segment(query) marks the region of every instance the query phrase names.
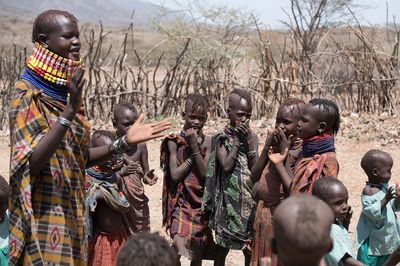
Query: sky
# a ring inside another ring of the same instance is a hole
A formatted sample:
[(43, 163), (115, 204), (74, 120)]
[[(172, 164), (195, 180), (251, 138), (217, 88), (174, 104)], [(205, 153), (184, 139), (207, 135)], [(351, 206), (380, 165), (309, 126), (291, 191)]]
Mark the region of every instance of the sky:
[[(259, 18), (267, 27), (276, 28), (281, 28), (284, 26), (280, 21), (288, 19), (283, 9), (289, 10), (290, 6), (290, 0), (200, 0), (201, 2), (211, 6), (215, 6), (224, 5), (235, 8), (242, 8), (257, 14)], [(392, 22), (394, 16), (396, 18), (396, 22), (400, 23), (400, 0), (357, 0), (359, 4), (363, 5), (363, 8), (357, 11), (357, 17), (362, 24), (385, 25), (386, 21), (386, 3), (388, 4), (389, 10), (389, 22)], [(147, 0), (150, 2), (168, 7), (174, 9), (179, 9), (179, 5), (175, 2), (183, 3), (181, 2), (186, 0)]]

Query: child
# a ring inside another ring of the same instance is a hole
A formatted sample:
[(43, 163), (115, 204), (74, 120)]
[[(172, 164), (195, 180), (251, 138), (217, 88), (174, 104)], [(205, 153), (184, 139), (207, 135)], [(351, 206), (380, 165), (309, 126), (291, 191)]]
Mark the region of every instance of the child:
[(330, 235), (333, 241), (333, 248), (329, 253), (325, 255), (325, 262), (327, 266), (347, 265), (362, 266), (363, 264), (355, 259), (356, 257), (353, 252), (348, 231), (347, 232), (352, 213), (351, 208), (347, 203), (348, 199), (348, 191), (342, 182), (336, 178), (328, 177), (322, 177), (315, 182), (312, 190), (312, 194), (327, 203), (333, 210), (335, 216), (335, 220), (332, 226)]
[[(295, 167), (293, 179), (290, 186), (290, 195), (304, 192), (311, 194), (313, 183), (322, 176), (338, 177), (339, 165), (336, 156), (334, 142), (334, 136), (338, 132), (340, 125), (340, 116), (338, 106), (332, 101), (325, 99), (312, 99), (305, 107), (298, 125), (297, 133), (299, 138), (303, 139), (302, 150), (302, 157), (297, 163)], [(274, 153), (270, 152), (270, 160), (273, 161), (283, 181), (290, 180), (292, 173), (285, 168), (283, 163), (288, 151), (283, 151), (282, 149), (280, 153)]]
[(7, 266), (8, 264), (8, 237), (9, 239), (8, 223), (9, 217), (8, 210), (9, 186), (7, 182), (4, 177), (0, 175), (0, 266)]
[(176, 266), (178, 261), (176, 251), (170, 246), (166, 240), (157, 233), (140, 232), (134, 235), (129, 238), (121, 249), (118, 255), (117, 260), (117, 266), (133, 266), (137, 265), (144, 266)]
[(324, 202), (313, 196), (301, 194), (292, 196), (285, 200), (275, 209), (274, 216), (274, 237), (272, 240), (272, 248), (274, 252), (278, 254), (279, 265), (284, 266), (296, 266), (300, 265), (315, 266), (321, 265), (322, 258), (332, 247), (332, 241), (329, 234), (331, 226), (334, 220), (334, 216), (330, 207)]
[(282, 103), (277, 112), (275, 128), (275, 132), (268, 135), (265, 145), (259, 159), (254, 166), (251, 172), (252, 181), (256, 183), (253, 188), (253, 196), (255, 192), (256, 202), (258, 202), (255, 221), (254, 222), (254, 229), (252, 247), (252, 265), (258, 266), (261, 258), (266, 257), (271, 257), (270, 240), (272, 232), (272, 219), (273, 211), (282, 200), (288, 196), (288, 189), (291, 180), (290, 179), (284, 187), (278, 172), (273, 164), (269, 163), (268, 152), (273, 147), (281, 143), (274, 143), (274, 139), (276, 139), (282, 134), (293, 140), (291, 144), (289, 153), (285, 163), (286, 167), (289, 167), (293, 172), (296, 161), (301, 151), (301, 139), (297, 138), (297, 125), (306, 102), (296, 98), (288, 98)]
[[(154, 169), (149, 171), (148, 154), (146, 143), (143, 142), (135, 146), (123, 154), (124, 160), (124, 168), (121, 169), (120, 173), (122, 177), (122, 189), (130, 204), (131, 208), (127, 215), (130, 233), (133, 233), (150, 230), (150, 216), (148, 202), (149, 200), (144, 191), (144, 183), (151, 186), (157, 182), (157, 177), (154, 173)], [(126, 103), (119, 103), (114, 110), (113, 124), (118, 137), (125, 135), (130, 126), (136, 121), (139, 115), (136, 109), (132, 104)]]
[(179, 134), (173, 134), (165, 138), (161, 146), (161, 167), (164, 171), (163, 194), (163, 224), (173, 240), (173, 245), (177, 248), (179, 257), (182, 255), (191, 260), (191, 265), (201, 265), (202, 258), (208, 257), (208, 248), (212, 246), (213, 242), (211, 233), (207, 227), (204, 216), (201, 211), (202, 200), (204, 189), (206, 170), (206, 164), (210, 151), (211, 142), (210, 137), (204, 135), (202, 130), (206, 122), (207, 118), (208, 103), (205, 97), (197, 93), (189, 95), (186, 99), (184, 112), (182, 114), (185, 123), (183, 129)]
[(400, 210), (400, 189), (397, 184), (395, 191), (393, 187), (388, 187), (388, 183), (391, 178), (391, 171), (393, 164), (393, 159), (389, 154), (380, 150), (374, 149), (367, 152), (361, 159), (361, 166), (368, 177), (368, 180), (363, 190), (361, 198), (362, 206), (362, 211), (357, 225), (356, 244), (356, 248), (358, 248), (358, 260), (368, 265), (383, 265), (389, 257), (392, 252), (400, 245), (400, 223), (396, 216), (395, 212)]
[[(115, 172), (122, 164), (122, 160), (116, 157), (98, 166), (87, 169), (86, 172), (87, 178), (90, 185), (87, 194), (87, 199), (91, 216), (93, 232), (93, 237), (90, 244), (89, 253), (89, 260), (88, 265), (116, 265), (116, 257), (119, 250), (122, 245), (126, 240), (128, 236), (128, 229), (124, 220), (124, 215), (129, 209), (129, 204), (128, 202), (118, 187), (118, 183), (120, 183), (120, 178)], [(109, 131), (101, 130), (93, 133), (91, 143), (93, 148), (112, 143), (115, 139), (114, 135)]]
[[(217, 244), (224, 248), (224, 252), (219, 252), (218, 260), (223, 264), (226, 256), (230, 249), (241, 249), (248, 250), (248, 246), (251, 239), (252, 227), (250, 216), (254, 210), (255, 204), (251, 196), (252, 184), (250, 177), (252, 168), (255, 164), (258, 158), (258, 140), (256, 135), (250, 130), (249, 123), (252, 111), (252, 103), (250, 93), (244, 90), (236, 89), (230, 93), (228, 101), (228, 107), (227, 111), (229, 122), (222, 133), (213, 136), (212, 143), (212, 148), (208, 164), (206, 182), (206, 186), (204, 196), (204, 210), (210, 221), (210, 226), (215, 230), (216, 240)], [(250, 264), (250, 254), (244, 252), (246, 265)]]

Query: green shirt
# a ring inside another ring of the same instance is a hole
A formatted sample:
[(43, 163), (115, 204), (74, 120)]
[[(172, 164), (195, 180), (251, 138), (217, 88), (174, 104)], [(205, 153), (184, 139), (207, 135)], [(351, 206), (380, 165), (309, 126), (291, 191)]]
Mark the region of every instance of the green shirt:
[(380, 256), (391, 254), (400, 244), (400, 223), (396, 216), (395, 211), (399, 211), (399, 209), (395, 209), (394, 203), (394, 199), (387, 203), (386, 207), (381, 212), (381, 201), (385, 196), (388, 189), (388, 183), (383, 183), (382, 189), (377, 193), (371, 196), (363, 195), (361, 196), (362, 206), (362, 211), (357, 226), (355, 242), (357, 250), (365, 240), (369, 237), (369, 246), (368, 253), (369, 255)]
[(327, 266), (338, 266), (336, 265), (342, 266), (343, 264), (341, 260), (347, 254), (356, 259), (356, 257), (353, 252), (349, 235), (348, 231), (344, 228), (342, 224), (332, 224), (330, 235), (333, 241), (333, 249), (329, 253), (324, 256), (325, 262)]

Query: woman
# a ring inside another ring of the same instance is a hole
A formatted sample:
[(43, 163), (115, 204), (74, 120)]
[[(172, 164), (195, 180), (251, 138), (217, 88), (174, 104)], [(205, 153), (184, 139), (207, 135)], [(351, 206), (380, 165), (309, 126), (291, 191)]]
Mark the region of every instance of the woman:
[(143, 114), (124, 136), (110, 145), (89, 149), (89, 126), (82, 111), (82, 90), (85, 84), (84, 69), (80, 64), (79, 58), (80, 44), (77, 19), (68, 12), (56, 10), (48, 10), (39, 15), (34, 22), (32, 38), (35, 48), (27, 63), (27, 67), (11, 96), (10, 126), (11, 138), (11, 155), (10, 178), (9, 265), (39, 265), (46, 264), (85, 265), (87, 258), (87, 233), (86, 208), (84, 204), (84, 174), (85, 168), (95, 165), (110, 158), (114, 154), (121, 153), (129, 149), (131, 145), (162, 136), (162, 131), (169, 128), (169, 123), (165, 122), (143, 125)]

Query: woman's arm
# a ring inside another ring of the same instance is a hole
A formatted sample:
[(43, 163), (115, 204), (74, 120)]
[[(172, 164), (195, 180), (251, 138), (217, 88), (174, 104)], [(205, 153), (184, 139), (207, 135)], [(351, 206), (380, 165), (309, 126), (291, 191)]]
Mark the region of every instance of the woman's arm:
[(49, 161), (59, 146), (65, 134), (68, 130), (76, 114), (80, 109), (82, 105), (82, 90), (86, 81), (83, 77), (84, 73), (84, 69), (82, 67), (78, 67), (74, 73), (71, 80), (70, 97), (67, 105), (65, 111), (62, 112), (57, 122), (45, 135), (39, 142), (38, 144), (31, 154), (29, 159), (30, 175), (37, 175), (41, 170)]

